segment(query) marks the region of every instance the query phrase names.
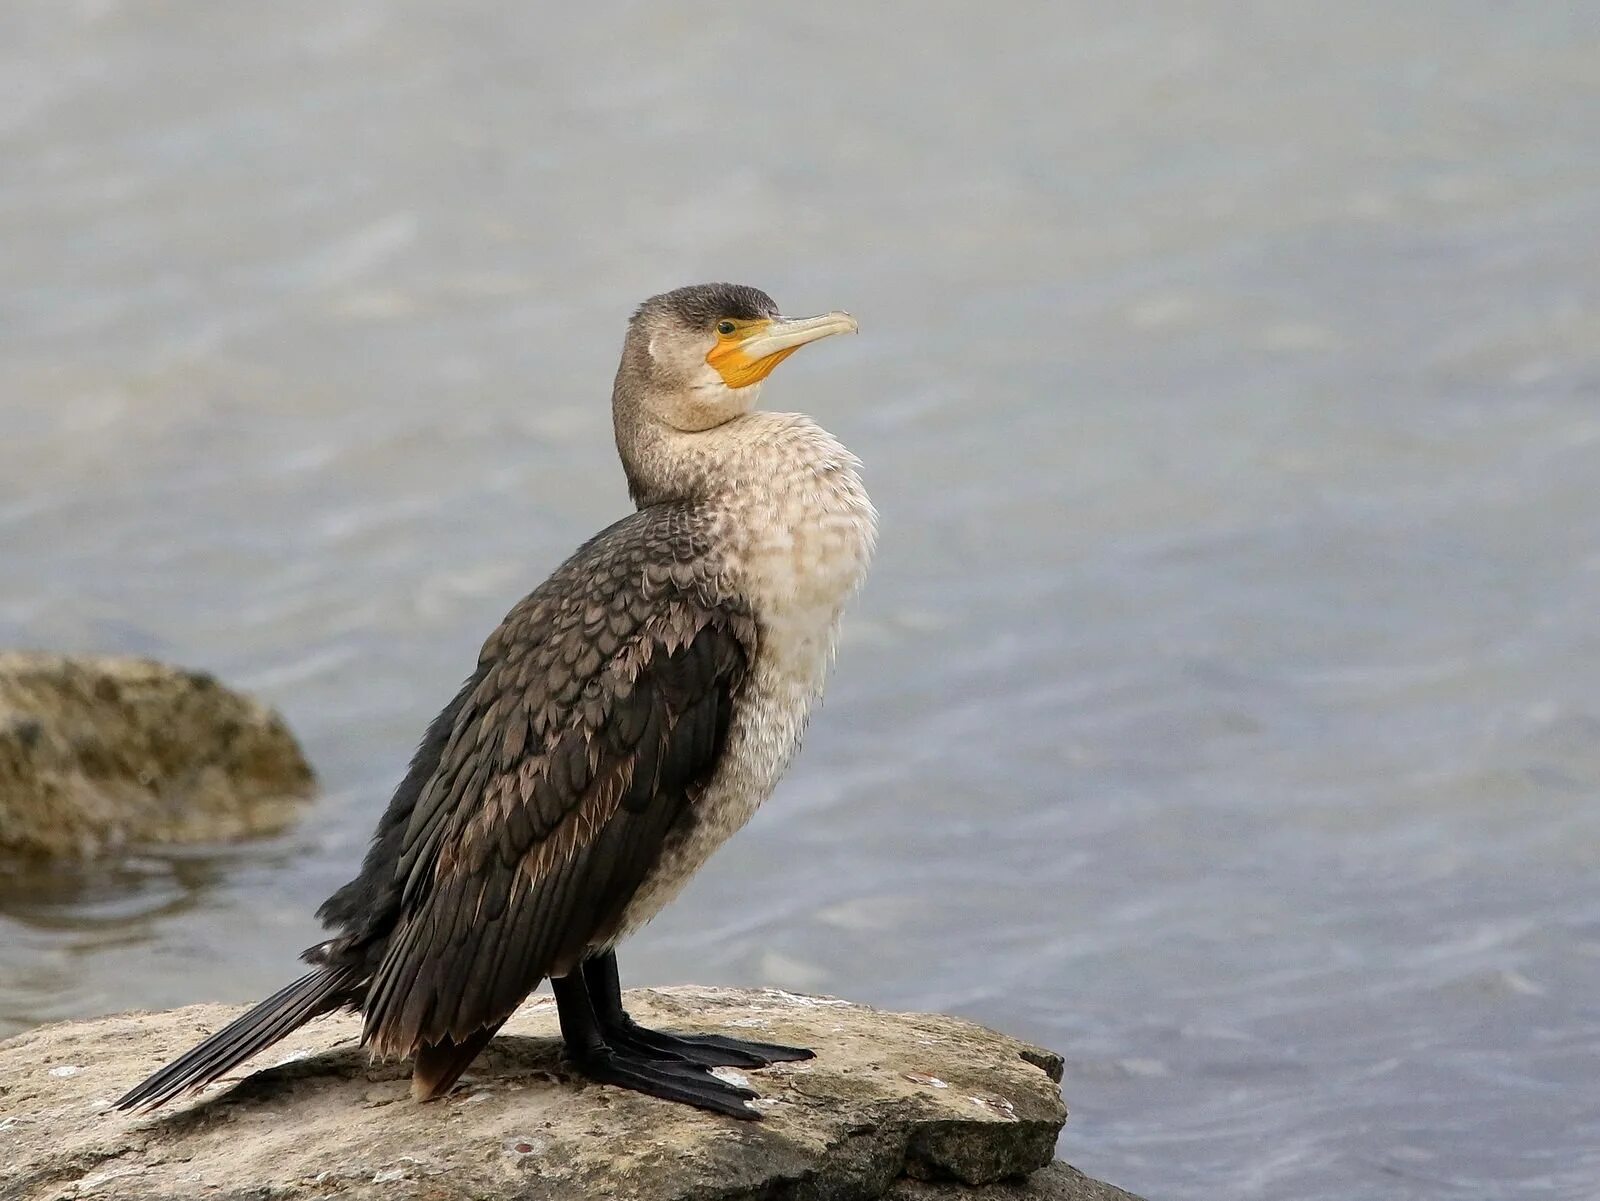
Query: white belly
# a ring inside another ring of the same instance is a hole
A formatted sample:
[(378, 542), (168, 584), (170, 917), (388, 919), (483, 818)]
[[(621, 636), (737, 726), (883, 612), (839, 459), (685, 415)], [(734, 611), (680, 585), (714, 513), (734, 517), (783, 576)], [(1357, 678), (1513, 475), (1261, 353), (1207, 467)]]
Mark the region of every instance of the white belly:
[[(729, 575), (754, 609), (761, 642), (734, 704), (726, 747), (717, 773), (694, 807), (694, 822), (684, 836), (672, 842), (625, 912), (618, 939), (656, 915), (719, 846), (745, 824), (772, 791), (799, 744), (813, 703), (819, 698), (832, 659), (842, 609), (863, 580), (876, 536), (876, 515), (858, 476), (859, 463), (826, 433), (807, 422), (798, 429), (806, 441), (802, 449), (809, 463), (825, 462), (826, 471), (808, 470), (775, 489), (772, 473), (784, 464), (762, 464), (766, 485), (740, 508), (730, 506), (729, 519), (741, 533), (730, 556)], [(818, 455), (817, 439), (825, 439), (829, 454)]]

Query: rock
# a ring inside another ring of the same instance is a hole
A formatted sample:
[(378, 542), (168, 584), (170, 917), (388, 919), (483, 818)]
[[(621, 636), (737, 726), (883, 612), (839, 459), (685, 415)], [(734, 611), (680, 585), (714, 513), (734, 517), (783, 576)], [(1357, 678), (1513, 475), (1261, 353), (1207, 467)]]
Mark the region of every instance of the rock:
[(49, 857), (89, 857), (129, 843), (186, 843), (230, 840), (282, 830), (313, 786), (313, 774), (283, 721), (267, 707), (224, 688), (210, 676), (139, 659), (111, 658), (76, 659), (44, 653), (0, 653), (0, 852)]
[(1144, 1201), (1136, 1195), (1084, 1175), (1068, 1164), (1057, 1162), (1023, 1180), (974, 1188), (958, 1184), (920, 1182), (908, 1180), (898, 1181), (884, 1196), (885, 1201)]
[(542, 996), (524, 1006), (450, 1098), (427, 1105), (410, 1101), (405, 1063), (371, 1064), (357, 1045), (360, 1020), (342, 1015), (311, 1024), (198, 1098), (145, 1117), (114, 1112), (110, 1103), (128, 1087), (239, 1012), (214, 1004), (41, 1027), (0, 1044), (0, 1201), (101, 1196), (119, 1198), (429, 1198), (610, 1198), (614, 1201), (779, 1199), (1096, 1199), (1127, 1198), (1059, 1166), (1018, 1189), (995, 1184), (1048, 1166), (1066, 1111), (1059, 1093), (1060, 1057), (961, 1020), (939, 1015), (881, 1013), (849, 1002), (782, 992), (677, 988), (629, 993), (629, 1009), (646, 1024), (809, 1045), (819, 1057), (746, 1074), (766, 1121), (741, 1122), (575, 1078), (561, 1063), (554, 1005)]

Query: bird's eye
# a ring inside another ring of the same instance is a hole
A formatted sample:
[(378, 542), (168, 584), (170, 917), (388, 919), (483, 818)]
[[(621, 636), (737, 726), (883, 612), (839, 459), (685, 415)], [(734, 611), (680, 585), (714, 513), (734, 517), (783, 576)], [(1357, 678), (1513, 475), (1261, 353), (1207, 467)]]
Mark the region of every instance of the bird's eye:
[(719, 321), (716, 327), (718, 333), (725, 336), (734, 334), (736, 327), (734, 322), (727, 320)]

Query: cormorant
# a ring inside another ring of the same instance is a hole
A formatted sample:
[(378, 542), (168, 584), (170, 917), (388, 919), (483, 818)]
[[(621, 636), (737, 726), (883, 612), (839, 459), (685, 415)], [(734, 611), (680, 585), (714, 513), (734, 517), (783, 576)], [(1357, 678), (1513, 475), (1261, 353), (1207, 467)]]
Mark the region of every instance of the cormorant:
[(799, 346), (858, 326), (847, 313), (786, 320), (766, 293), (743, 285), (715, 284), (684, 287), (646, 300), (630, 319), (612, 397), (616, 444), (637, 510), (592, 538), (508, 614), (484, 645), (473, 673), (431, 725), (378, 826), (359, 873), (317, 911), (333, 936), (303, 954), (314, 968), (122, 1096), (119, 1109), (151, 1109), (212, 1080), (314, 1018), (344, 1008), (364, 1013), (362, 1041), (376, 1056), (414, 1056), (412, 1094), (423, 1101), (445, 1094), (518, 1006), (549, 977), (566, 1052), (586, 1078), (745, 1119), (760, 1115), (744, 1102), (757, 1095), (712, 1075), (711, 1066), (755, 1067), (812, 1057), (809, 1050), (721, 1037), (668, 1034), (637, 1026), (624, 1011), (614, 946), (651, 918), (768, 796), (795, 750), (832, 656), (841, 609), (861, 583), (873, 549), (877, 519), (852, 454), (806, 416), (753, 411), (763, 379)]

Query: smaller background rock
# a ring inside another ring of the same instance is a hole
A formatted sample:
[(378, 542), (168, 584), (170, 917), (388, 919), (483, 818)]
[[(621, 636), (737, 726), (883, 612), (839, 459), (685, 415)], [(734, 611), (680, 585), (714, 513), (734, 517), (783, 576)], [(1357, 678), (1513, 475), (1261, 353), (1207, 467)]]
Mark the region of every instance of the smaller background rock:
[(127, 844), (174, 844), (226, 841), (282, 830), (314, 787), (314, 775), (282, 719), (268, 707), (223, 687), (211, 676), (141, 659), (65, 657), (51, 654), (0, 652), (0, 852), (45, 857), (90, 857)]

